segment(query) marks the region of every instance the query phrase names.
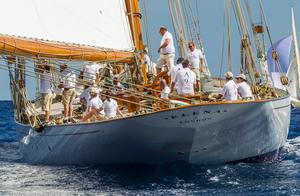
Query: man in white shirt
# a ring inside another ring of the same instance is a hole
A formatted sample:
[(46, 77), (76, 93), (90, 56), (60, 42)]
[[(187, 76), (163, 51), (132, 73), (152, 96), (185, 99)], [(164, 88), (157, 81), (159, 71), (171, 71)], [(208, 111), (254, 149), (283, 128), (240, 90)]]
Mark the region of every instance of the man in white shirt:
[(196, 84), (196, 75), (189, 67), (190, 64), (188, 60), (184, 60), (182, 63), (183, 69), (179, 70), (176, 75), (174, 83), (173, 81), (171, 87), (171, 91), (172, 93), (176, 83), (177, 86), (178, 85), (177, 91), (180, 96), (193, 96), (194, 94), (194, 88)]
[(166, 66), (167, 70), (169, 70), (174, 66), (175, 50), (174, 44), (173, 41), (173, 37), (170, 32), (168, 32), (167, 28), (162, 26), (159, 31), (159, 32), (162, 37), (160, 47), (158, 48), (159, 58), (156, 67), (157, 71), (157, 75), (159, 74), (164, 66)]
[(91, 87), (90, 90), (90, 99), (88, 105), (87, 113), (82, 119), (83, 122), (85, 122), (93, 116), (95, 115), (98, 120), (99, 116), (100, 113), (103, 109), (103, 103), (101, 99), (100, 99), (98, 95), (99, 93), (99, 89), (95, 88), (96, 87)]
[(76, 76), (74, 72), (70, 69), (69, 69), (67, 64), (64, 64), (60, 66), (61, 72), (61, 82), (58, 87), (64, 89), (62, 99), (64, 107), (64, 114), (65, 120), (71, 119), (73, 115), (73, 107), (72, 105), (74, 100), (76, 96), (76, 90), (75, 92), (76, 82)]
[(81, 71), (82, 77), (83, 75), (83, 80), (85, 81), (92, 82), (90, 83), (95, 84), (97, 77), (98, 79), (99, 71), (99, 65), (95, 63), (89, 63), (84, 65)]
[(40, 91), (42, 98), (42, 110), (45, 111), (45, 123), (48, 124), (49, 122), (50, 117), (51, 113), (51, 108), (53, 97), (53, 88), (52, 86), (53, 82), (53, 78), (50, 71), (50, 66), (48, 65), (43, 65), (43, 67), (41, 67), (41, 70), (45, 70), (40, 74)]
[(221, 97), (228, 101), (234, 101), (238, 99), (238, 97), (237, 86), (233, 80), (233, 76), (232, 72), (228, 72), (224, 74), (226, 81), (227, 81), (223, 88)]
[(203, 66), (203, 55), (201, 50), (195, 48), (195, 44), (193, 42), (189, 42), (188, 45), (189, 50), (187, 54), (187, 58), (191, 64), (191, 69), (196, 75), (196, 86), (195, 90), (197, 91), (201, 91), (200, 80), (200, 71)]
[(180, 70), (183, 69), (182, 64), (182, 63), (184, 60), (184, 58), (180, 57), (179, 57), (176, 62), (176, 65), (170, 69), (172, 70), (169, 71), (169, 75), (171, 78), (171, 82), (174, 82), (175, 80), (176, 73)]
[(243, 74), (241, 74), (236, 77), (237, 81), (237, 87), (238, 93), (242, 99), (246, 100), (250, 100), (254, 98), (253, 95), (252, 91), (250, 87), (247, 83), (246, 76)]
[(106, 92), (104, 96), (103, 94), (104, 100), (103, 105), (102, 107), (104, 111), (105, 117), (109, 119), (109, 118), (113, 118), (117, 117), (118, 114), (120, 116), (123, 117), (123, 115), (119, 109), (118, 106), (117, 101), (111, 98), (112, 96), (113, 95), (109, 92)]
[[(176, 81), (175, 80), (176, 75), (179, 70), (183, 69), (182, 63), (184, 60), (184, 58), (180, 57), (179, 57), (176, 62), (176, 65), (173, 67), (171, 69), (169, 73), (169, 75), (171, 78), (171, 84)], [(175, 84), (174, 90), (175, 88), (176, 92), (178, 88), (178, 85)]]

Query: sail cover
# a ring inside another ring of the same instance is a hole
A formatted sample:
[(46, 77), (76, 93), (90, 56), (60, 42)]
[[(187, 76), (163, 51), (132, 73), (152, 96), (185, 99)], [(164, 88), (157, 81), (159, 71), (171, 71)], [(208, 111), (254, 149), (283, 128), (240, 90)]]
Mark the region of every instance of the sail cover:
[(124, 0), (86, 0), (82, 1), (66, 0), (10, 0), (1, 2), (0, 11), (1, 24), (0, 25), (0, 33), (5, 34), (30, 38), (34, 38), (71, 43), (121, 50), (132, 50), (133, 46), (128, 19), (126, 15)]

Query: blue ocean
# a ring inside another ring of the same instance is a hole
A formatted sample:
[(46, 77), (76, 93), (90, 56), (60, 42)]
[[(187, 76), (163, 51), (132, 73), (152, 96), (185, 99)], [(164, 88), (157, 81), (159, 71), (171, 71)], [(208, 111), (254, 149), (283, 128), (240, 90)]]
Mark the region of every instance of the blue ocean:
[(214, 194), (223, 195), (233, 194), (244, 195), (300, 195), (300, 111), (293, 110), (292, 115), (289, 136), (282, 153), (282, 160), (271, 163), (242, 163), (228, 164), (217, 166), (197, 166), (183, 163), (156, 165), (114, 165), (82, 167), (76, 166), (65, 166), (61, 167), (47, 166), (34, 166), (21, 162), (18, 143), (20, 136), (13, 119), (13, 111), (11, 102), (7, 101), (0, 101), (0, 195), (94, 195), (210, 195)]

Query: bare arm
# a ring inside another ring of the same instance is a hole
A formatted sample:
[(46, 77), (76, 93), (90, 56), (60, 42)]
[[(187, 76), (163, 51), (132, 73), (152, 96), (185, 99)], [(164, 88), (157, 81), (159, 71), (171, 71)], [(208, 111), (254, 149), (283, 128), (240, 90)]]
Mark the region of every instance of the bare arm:
[(170, 39), (165, 39), (164, 43), (158, 48), (158, 52), (160, 52), (160, 49), (163, 48), (167, 47), (169, 45), (170, 41)]

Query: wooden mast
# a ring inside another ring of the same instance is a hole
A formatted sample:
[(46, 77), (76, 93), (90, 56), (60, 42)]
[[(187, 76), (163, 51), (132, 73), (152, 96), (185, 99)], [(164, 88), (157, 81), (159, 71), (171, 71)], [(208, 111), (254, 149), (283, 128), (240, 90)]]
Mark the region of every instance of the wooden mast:
[[(141, 17), (142, 16), (139, 10), (139, 5), (138, 0), (125, 0), (126, 8), (131, 31), (132, 32), (132, 36), (136, 50), (136, 51), (139, 56), (139, 58), (141, 59), (142, 63), (144, 58), (144, 51), (143, 53), (144, 47), (144, 45), (142, 36)], [(144, 80), (144, 84), (147, 84), (147, 79), (146, 66), (144, 63), (142, 65), (142, 72)], [(141, 62), (137, 62), (137, 63), (141, 63)]]

